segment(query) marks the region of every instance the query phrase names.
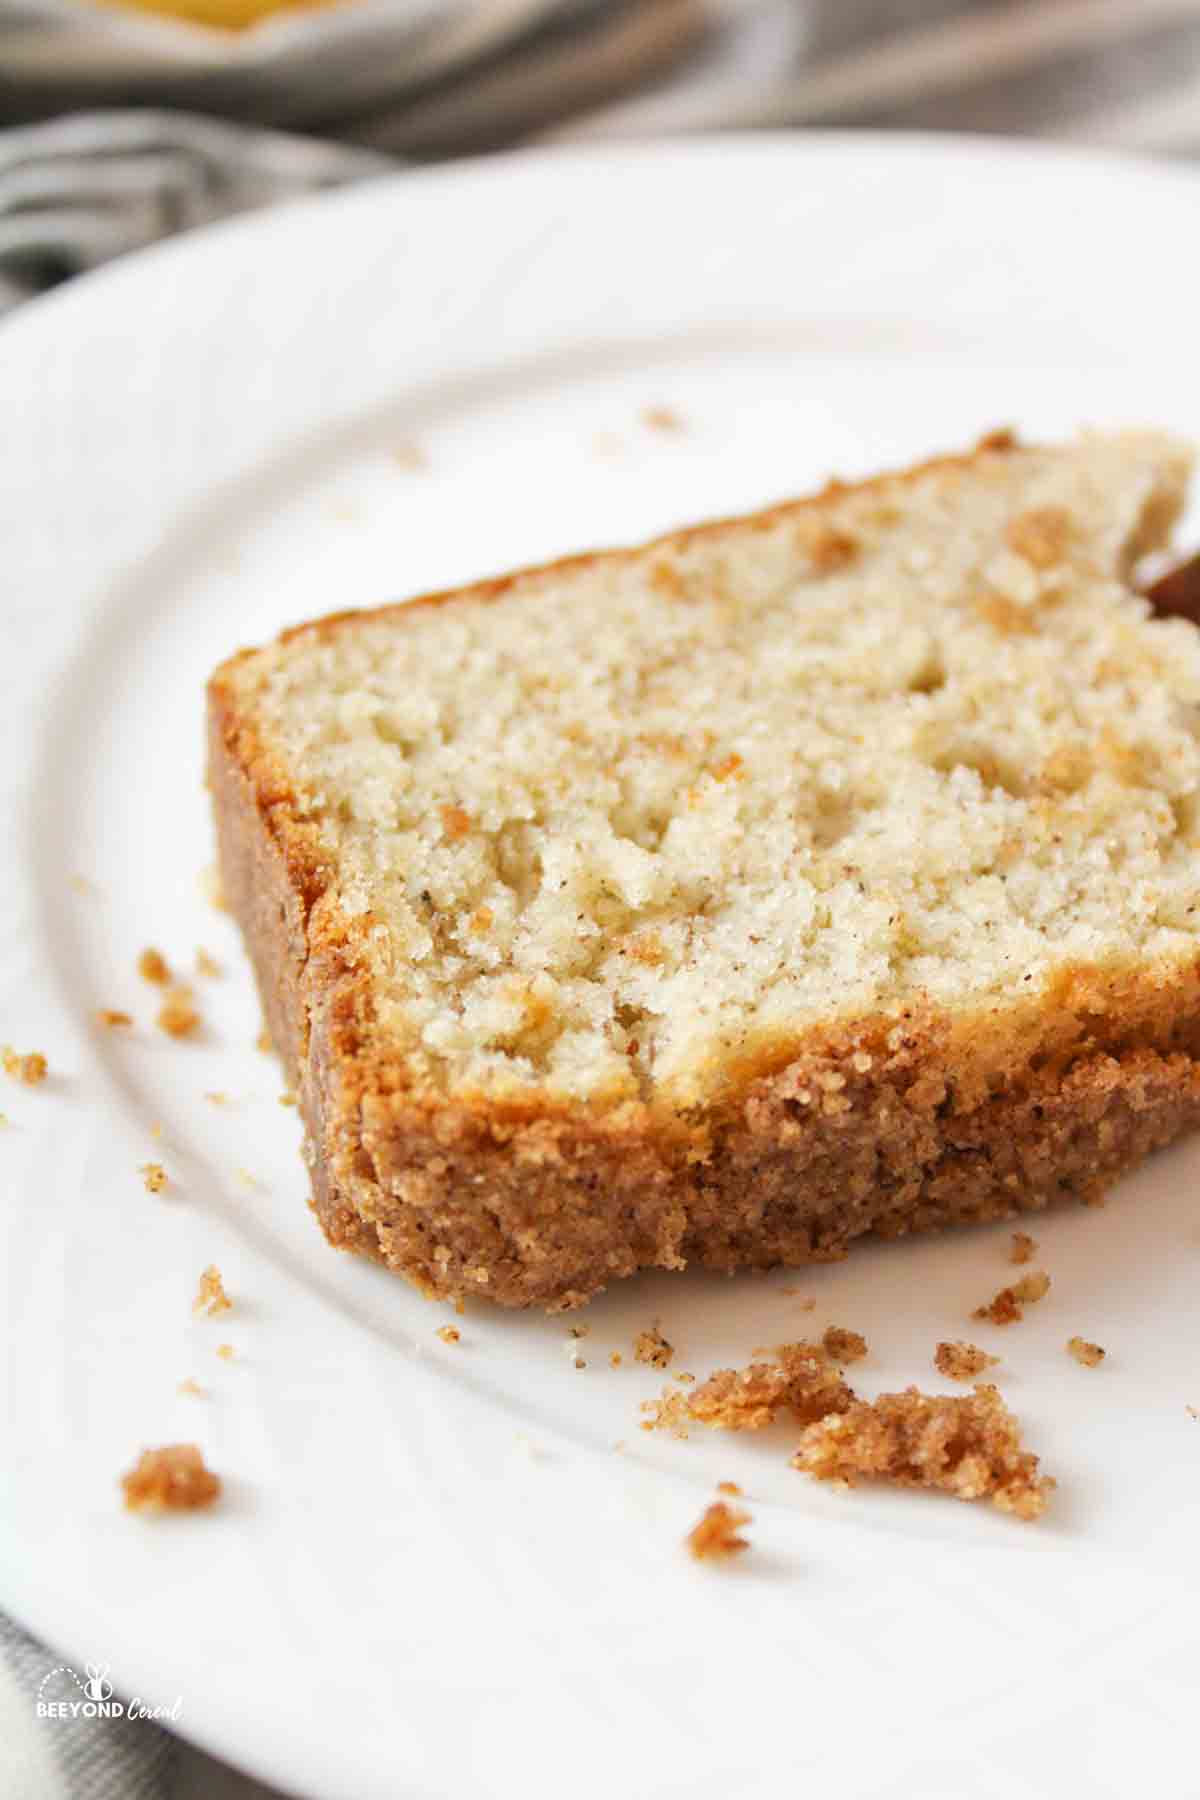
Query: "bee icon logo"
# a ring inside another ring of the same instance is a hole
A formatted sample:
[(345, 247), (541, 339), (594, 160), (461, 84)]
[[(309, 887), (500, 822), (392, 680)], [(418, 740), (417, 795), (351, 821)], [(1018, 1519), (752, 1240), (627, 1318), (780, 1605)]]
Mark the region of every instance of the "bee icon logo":
[(106, 1680), (107, 1665), (96, 1665), (89, 1662), (85, 1666), (88, 1679), (84, 1687), (84, 1692), (89, 1700), (99, 1703), (108, 1700), (113, 1692), (112, 1684)]

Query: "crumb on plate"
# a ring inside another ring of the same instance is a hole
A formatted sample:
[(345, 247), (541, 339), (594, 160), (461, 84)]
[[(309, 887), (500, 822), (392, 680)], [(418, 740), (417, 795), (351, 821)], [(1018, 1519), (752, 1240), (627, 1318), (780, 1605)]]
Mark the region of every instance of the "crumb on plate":
[(230, 1361), (234, 1359), (235, 1352), (232, 1344), (226, 1342), (216, 1346), (216, 1355), (224, 1361)]
[(195, 961), (196, 971), (199, 976), (210, 979), (219, 978), (222, 974), (221, 964), (203, 946), (196, 949)]
[(674, 1354), (673, 1346), (662, 1336), (657, 1319), (651, 1327), (638, 1333), (634, 1340), (634, 1354), (639, 1362), (659, 1368), (667, 1368)]
[(740, 1497), (742, 1493), (742, 1488), (735, 1482), (727, 1480), (718, 1483), (716, 1492), (735, 1497)]
[(191, 1510), (210, 1506), (221, 1493), (221, 1480), (206, 1467), (200, 1449), (192, 1444), (176, 1444), (143, 1451), (135, 1467), (121, 1478), (127, 1509), (139, 1511), (166, 1511)]
[(1024, 1264), (1030, 1261), (1037, 1250), (1038, 1246), (1037, 1241), (1026, 1232), (1018, 1231), (1011, 1234), (1010, 1260), (1015, 1264)]
[(1077, 1335), (1072, 1335), (1067, 1342), (1067, 1350), (1075, 1360), (1085, 1366), (1092, 1367), (1098, 1366), (1104, 1359), (1106, 1354), (1104, 1348)]
[(664, 1389), (658, 1400), (648, 1400), (641, 1403), (640, 1410), (651, 1416), (641, 1421), (641, 1428), (645, 1431), (664, 1430), (677, 1439), (686, 1440), (689, 1435), (688, 1426), (690, 1415), (687, 1395), (669, 1387)]
[(1045, 1271), (1036, 1271), (1022, 1278), (1013, 1284), (1000, 1290), (991, 1301), (975, 1309), (971, 1317), (1000, 1325), (1007, 1325), (1020, 1320), (1023, 1316), (1024, 1306), (1040, 1301), (1050, 1289), (1050, 1278)]
[(747, 1539), (739, 1535), (741, 1528), (751, 1522), (751, 1514), (743, 1509), (733, 1508), (723, 1501), (716, 1501), (710, 1505), (685, 1540), (689, 1552), (696, 1560), (725, 1560), (750, 1547)]
[(138, 961), (138, 973), (147, 981), (153, 984), (165, 986), (170, 982), (170, 971), (168, 963), (160, 951), (152, 947), (148, 947), (141, 952)]
[(157, 1025), (166, 1033), (175, 1037), (185, 1037), (191, 1035), (200, 1023), (200, 1015), (195, 1005), (191, 990), (186, 985), (178, 984), (168, 988), (157, 1017)]
[(196, 1297), (193, 1303), (193, 1313), (213, 1317), (232, 1309), (232, 1303), (225, 1290), (220, 1272), (216, 1265), (210, 1265), (202, 1272)]
[(681, 432), (684, 428), (684, 422), (678, 412), (669, 406), (658, 404), (644, 408), (641, 415), (642, 422), (648, 429), (663, 432)]
[(844, 1364), (863, 1359), (868, 1353), (868, 1345), (864, 1336), (857, 1332), (846, 1328), (831, 1326), (823, 1333), (822, 1346), (831, 1360)]
[(48, 1072), (47, 1058), (39, 1051), (20, 1053), (6, 1045), (0, 1053), (0, 1062), (6, 1074), (26, 1086), (33, 1087), (44, 1081)]
[(265, 1054), (271, 1054), (273, 1049), (272, 1041), (268, 1030), (264, 1027), (257, 1036), (255, 1043), (258, 1050)]
[(106, 1029), (121, 1029), (131, 1027), (134, 1022), (131, 1014), (121, 1009), (101, 1008), (96, 1012), (96, 1018), (99, 1025)]
[(193, 1377), (187, 1377), (178, 1383), (177, 1392), (181, 1395), (197, 1397), (202, 1397), (206, 1396), (206, 1391)]
[(707, 1378), (686, 1401), (690, 1417), (710, 1427), (728, 1430), (755, 1430), (767, 1426), (785, 1408), (805, 1424), (849, 1407), (855, 1398), (821, 1345), (802, 1342), (778, 1347), (771, 1362), (753, 1362), (745, 1370), (722, 1369)]
[(150, 1193), (157, 1193), (163, 1191), (168, 1184), (168, 1177), (162, 1164), (154, 1161), (149, 1161), (139, 1166), (139, 1171), (145, 1187)]
[(457, 1328), (446, 1323), (436, 1330), (435, 1335), (443, 1342), (447, 1344), (458, 1344), (461, 1340), (461, 1333)]
[(938, 1489), (964, 1501), (988, 1498), (999, 1508), (1029, 1522), (1044, 1513), (1053, 1481), (1038, 1474), (1038, 1458), (1022, 1448), (1017, 1423), (994, 1386), (979, 1384), (971, 1395), (927, 1395), (914, 1387), (867, 1402), (857, 1401), (846, 1411), (815, 1422), (805, 1430), (792, 1465), (816, 1478), (851, 1486), (861, 1476), (902, 1486)]
[(622, 1366), (622, 1356), (619, 1351), (613, 1350), (610, 1354), (608, 1359), (611, 1367), (616, 1368)]
[(1001, 1359), (970, 1343), (960, 1340), (938, 1342), (932, 1359), (938, 1372), (950, 1379), (958, 1381), (974, 1381), (990, 1367), (998, 1363)]

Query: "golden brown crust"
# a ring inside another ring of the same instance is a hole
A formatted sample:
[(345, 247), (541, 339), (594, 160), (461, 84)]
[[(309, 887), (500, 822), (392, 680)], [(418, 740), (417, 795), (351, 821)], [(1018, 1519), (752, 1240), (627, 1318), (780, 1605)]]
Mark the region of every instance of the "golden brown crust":
[[(482, 1294), (504, 1305), (569, 1308), (639, 1268), (776, 1266), (840, 1258), (854, 1239), (1018, 1216), (1063, 1197), (1092, 1198), (1146, 1154), (1200, 1121), (1200, 957), (1184, 967), (1082, 966), (1061, 973), (1050, 995), (951, 1015), (919, 1002), (895, 1015), (836, 1021), (818, 1030), (760, 1040), (720, 1071), (712, 1097), (695, 1106), (674, 1097), (571, 1104), (533, 1090), (510, 1096), (414, 1092), (404, 1065), (372, 1031), (373, 1003), (360, 922), (341, 915), (330, 892), (331, 858), (282, 769), (237, 706), (232, 673), (245, 651), (218, 670), (209, 685), (210, 769), (223, 886), (250, 948), (268, 1025), (304, 1118), (314, 1208), (331, 1243), (378, 1258), (440, 1297)], [(373, 618), (460, 598), (490, 603), (530, 577), (584, 567), (600, 559), (592, 554), (372, 613)], [(659, 540), (671, 547), (748, 524), (724, 519)], [(754, 515), (762, 527), (820, 504), (819, 496)], [(329, 633), (363, 615), (344, 612), (284, 634)], [(972, 457), (943, 458), (909, 475), (971, 466)], [(645, 548), (600, 553), (605, 560), (645, 556)]]

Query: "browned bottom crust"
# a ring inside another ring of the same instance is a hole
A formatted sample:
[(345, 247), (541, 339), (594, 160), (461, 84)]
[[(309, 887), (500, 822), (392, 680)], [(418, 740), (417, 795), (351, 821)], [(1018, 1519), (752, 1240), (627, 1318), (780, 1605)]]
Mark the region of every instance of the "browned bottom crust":
[(378, 1258), (436, 1296), (482, 1295), (504, 1305), (567, 1309), (638, 1269), (699, 1263), (720, 1270), (839, 1259), (853, 1239), (1014, 1217), (1067, 1197), (1089, 1202), (1148, 1153), (1200, 1123), (1200, 971), (1147, 980), (1140, 991), (1084, 981), (1049, 1009), (1054, 1053), (1013, 1036), (1011, 1061), (993, 1059), (986, 1078), (956, 1060), (935, 1017), (860, 1021), (812, 1041), (785, 1065), (747, 1079), (699, 1114), (666, 1120), (637, 1103), (607, 1111), (557, 1105), (538, 1095), (504, 1104), (414, 1095), (372, 1039), (369, 991), (345, 923), (325, 901), (320, 847), (254, 744), (245, 742), (214, 687), (210, 768), (224, 888), (251, 950), (271, 1036), (300, 1100), (315, 1211), (331, 1244)]
[(364, 1146), (363, 1171), (351, 1188), (339, 1184), (316, 1144), (309, 1153), (316, 1211), (330, 1243), (374, 1255), (437, 1295), (482, 1294), (505, 1305), (577, 1306), (612, 1280), (646, 1267), (681, 1268), (690, 1262), (725, 1271), (839, 1259), (854, 1239), (870, 1232), (890, 1237), (962, 1223), (1010, 1218), (1067, 1197), (1090, 1201), (1149, 1152), (1200, 1122), (1200, 1077), (1190, 1057), (1137, 1052), (1122, 1059), (1098, 1057), (1018, 1098), (991, 1103), (964, 1117), (939, 1120), (882, 1083), (865, 1084), (835, 1123), (813, 1118), (796, 1143), (771, 1128), (789, 1124), (786, 1096), (763, 1105), (754, 1127), (730, 1132), (701, 1167), (669, 1169), (650, 1144), (599, 1141), (555, 1128), (544, 1160), (530, 1161), (511, 1143), (491, 1140), (483, 1122), (450, 1143), (406, 1133)]

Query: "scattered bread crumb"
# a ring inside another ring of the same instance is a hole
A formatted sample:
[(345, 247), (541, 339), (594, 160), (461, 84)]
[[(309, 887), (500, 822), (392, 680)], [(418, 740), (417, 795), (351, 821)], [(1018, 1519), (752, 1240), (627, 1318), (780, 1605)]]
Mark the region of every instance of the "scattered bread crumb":
[(265, 1027), (260, 1032), (256, 1040), (256, 1048), (261, 1052), (268, 1054), (272, 1053), (273, 1047), (269, 1033)]
[(155, 1120), (150, 1127), (150, 1135), (156, 1140), (161, 1140), (163, 1133), (163, 1126), (161, 1122)]
[(689, 1417), (711, 1427), (729, 1430), (755, 1430), (768, 1426), (781, 1410), (788, 1408), (798, 1420), (806, 1424), (851, 1405), (855, 1398), (821, 1345), (803, 1342), (779, 1347), (772, 1362), (755, 1362), (742, 1371), (727, 1369), (716, 1371), (686, 1400)]
[(586, 1325), (573, 1325), (568, 1328), (570, 1337), (577, 1340), (585, 1338), (590, 1334), (590, 1328)]
[(29, 1087), (37, 1086), (46, 1078), (48, 1067), (46, 1057), (40, 1052), (19, 1053), (6, 1045), (0, 1053), (0, 1063), (7, 1075)]
[(193, 1377), (187, 1377), (178, 1384), (177, 1391), (180, 1395), (202, 1397), (206, 1396), (206, 1391)]
[(208, 1506), (215, 1502), (221, 1491), (221, 1480), (206, 1467), (199, 1447), (189, 1444), (178, 1444), (143, 1451), (135, 1467), (120, 1479), (127, 1509), (139, 1511), (164, 1511), (191, 1510)]
[(1196, 1420), (1200, 1420), (1200, 1410), (1194, 1406), (1189, 1404), (1184, 1408), (1190, 1417)]
[(671, 407), (663, 405), (653, 405), (643, 409), (641, 416), (642, 423), (650, 430), (666, 432), (678, 432), (684, 430), (684, 423), (680, 415)]
[(461, 1340), (461, 1334), (456, 1327), (446, 1324), (437, 1329), (435, 1334), (446, 1344), (458, 1344)]
[(622, 1356), (619, 1351), (613, 1350), (609, 1356), (609, 1363), (611, 1367), (616, 1368), (622, 1366)]
[(1038, 1271), (1022, 1278), (1011, 1286), (1001, 1289), (990, 1302), (975, 1309), (971, 1317), (1006, 1326), (1023, 1318), (1024, 1306), (1041, 1300), (1050, 1289), (1050, 1277), (1043, 1271)]
[(96, 1016), (97, 1022), (106, 1029), (119, 1029), (131, 1027), (134, 1021), (131, 1014), (123, 1010), (103, 1008), (98, 1010)]
[(168, 1178), (165, 1170), (161, 1163), (150, 1161), (140, 1166), (139, 1171), (142, 1177), (144, 1185), (149, 1192), (156, 1193), (163, 1191), (168, 1184)]
[(1102, 1347), (1077, 1335), (1073, 1335), (1067, 1342), (1067, 1349), (1074, 1359), (1085, 1366), (1094, 1367), (1104, 1360), (1106, 1352)]
[(220, 1272), (215, 1265), (209, 1265), (202, 1273), (197, 1294), (193, 1304), (193, 1313), (212, 1317), (232, 1309), (232, 1303), (225, 1290)]
[(939, 1372), (948, 1378), (959, 1381), (974, 1381), (989, 1367), (999, 1363), (999, 1358), (970, 1343), (961, 1341), (940, 1341), (936, 1347), (933, 1359), (934, 1365)]
[(279, 1097), (279, 1104), (284, 1107), (293, 1108), (297, 1106), (297, 1097), (291, 1090), (285, 1090)]
[(722, 1481), (717, 1484), (716, 1492), (736, 1497), (740, 1497), (742, 1493), (742, 1489), (736, 1482), (730, 1481)]
[(224, 1091), (216, 1090), (205, 1092), (204, 1097), (209, 1104), (220, 1107), (228, 1104), (228, 1096)]
[(822, 1345), (827, 1355), (834, 1361), (844, 1364), (860, 1360), (868, 1354), (868, 1346), (865, 1337), (855, 1331), (830, 1325), (823, 1334)]
[(667, 1368), (674, 1354), (673, 1347), (660, 1332), (658, 1320), (651, 1327), (638, 1333), (634, 1340), (634, 1352), (637, 1361), (659, 1368)]
[(845, 1412), (822, 1419), (806, 1428), (792, 1466), (818, 1478), (852, 1486), (860, 1475), (898, 1485), (937, 1488), (965, 1501), (989, 1497), (997, 1507), (1029, 1522), (1043, 1514), (1054, 1482), (1038, 1475), (1038, 1458), (1022, 1449), (1017, 1423), (994, 1386), (979, 1384), (970, 1396), (927, 1395), (914, 1387), (867, 1402), (856, 1401)]
[(216, 1347), (216, 1355), (223, 1360), (229, 1361), (234, 1359), (234, 1349), (232, 1345), (226, 1342), (221, 1344)]
[(220, 963), (205, 948), (201, 947), (196, 950), (195, 962), (197, 974), (205, 978), (212, 979), (219, 978), (223, 971)]
[(739, 1535), (740, 1529), (751, 1522), (751, 1514), (744, 1509), (732, 1508), (723, 1501), (717, 1501), (710, 1505), (685, 1540), (691, 1555), (698, 1560), (724, 1560), (748, 1548), (749, 1540)]
[(215, 865), (210, 865), (201, 871), (199, 879), (202, 894), (216, 910), (228, 911), (228, 904), (218, 870)]
[(184, 1037), (194, 1033), (200, 1022), (200, 1015), (194, 1004), (190, 989), (183, 985), (175, 985), (168, 989), (157, 1017), (157, 1024), (164, 1032), (175, 1037)]
[(1038, 1248), (1037, 1241), (1030, 1235), (1022, 1231), (1012, 1233), (1010, 1259), (1014, 1264), (1023, 1264), (1030, 1261)]
[(170, 971), (168, 963), (160, 951), (151, 947), (143, 950), (138, 959), (138, 972), (146, 981), (158, 985), (166, 985), (170, 980)]
[(696, 1379), (695, 1375), (688, 1371), (678, 1370), (673, 1372), (671, 1379), (678, 1384), (686, 1385), (694, 1383)]
[(666, 1388), (657, 1400), (642, 1401), (640, 1410), (651, 1416), (640, 1422), (643, 1431), (666, 1430), (676, 1439), (685, 1440), (689, 1437), (688, 1426), (690, 1414), (687, 1396), (676, 1389)]

